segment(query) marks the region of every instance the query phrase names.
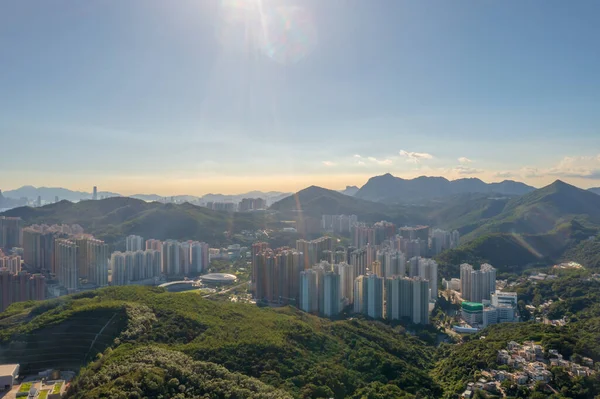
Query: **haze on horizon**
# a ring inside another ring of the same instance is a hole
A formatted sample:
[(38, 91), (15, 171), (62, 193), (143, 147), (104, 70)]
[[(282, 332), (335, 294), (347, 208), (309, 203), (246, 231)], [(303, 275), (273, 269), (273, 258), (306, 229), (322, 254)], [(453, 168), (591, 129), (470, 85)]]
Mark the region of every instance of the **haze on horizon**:
[(364, 184), (370, 177), (388, 172), (400, 177), (441, 176), (451, 179), (474, 176), (488, 182), (512, 179), (539, 187), (558, 179), (586, 188), (600, 185), (600, 55), (598, 51), (600, 2), (592, 0), (569, 2), (550, 0), (483, 2), (465, 0), (424, 2), (313, 0), (223, 0), (214, 2), (145, 0), (109, 3), (96, 0), (81, 2), (53, 1), (32, 3), (10, 0), (0, 2), (0, 166), (2, 191), (30, 185), (90, 191), (92, 186), (126, 195), (142, 193), (203, 195), (209, 193), (237, 194), (253, 190), (296, 191), (312, 184), (334, 189)]

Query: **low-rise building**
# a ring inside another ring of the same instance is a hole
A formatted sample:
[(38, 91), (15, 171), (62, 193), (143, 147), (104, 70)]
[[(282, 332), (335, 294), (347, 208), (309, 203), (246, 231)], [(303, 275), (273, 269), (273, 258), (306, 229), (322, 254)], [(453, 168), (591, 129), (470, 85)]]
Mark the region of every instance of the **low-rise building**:
[(0, 365), (0, 390), (8, 391), (12, 388), (19, 374), (20, 364), (6, 364), (4, 365)]

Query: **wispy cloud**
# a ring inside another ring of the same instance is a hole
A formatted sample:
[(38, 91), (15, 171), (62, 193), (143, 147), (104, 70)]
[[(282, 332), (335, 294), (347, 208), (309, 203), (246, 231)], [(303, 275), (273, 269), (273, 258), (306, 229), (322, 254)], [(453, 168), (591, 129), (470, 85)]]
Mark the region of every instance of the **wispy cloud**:
[(354, 154), (353, 156), (354, 158), (358, 158), (358, 159), (362, 158), (361, 155), (357, 154)]
[(427, 153), (411, 152), (403, 150), (399, 151), (400, 156), (405, 157), (407, 162), (415, 163), (419, 163), (422, 160), (429, 160), (434, 158), (432, 154)]
[(501, 178), (512, 178), (518, 176), (514, 173), (509, 171), (504, 171), (502, 172), (498, 172), (494, 174), (494, 177)]
[(322, 163), (324, 166), (331, 167), (336, 165), (337, 164), (331, 161), (322, 161)]
[(454, 172), (459, 174), (462, 175), (471, 175), (483, 173), (483, 170), (469, 167), (463, 165), (459, 165), (453, 169)]
[(596, 180), (600, 178), (600, 155), (595, 156), (585, 156), (565, 157), (555, 166), (547, 171), (548, 174), (553, 176), (564, 177), (588, 179)]
[(457, 159), (460, 164), (469, 164), (474, 162), (470, 159), (466, 157), (461, 157)]
[(375, 157), (367, 157), (368, 160), (373, 163), (380, 165), (391, 165), (393, 164), (393, 160), (388, 158), (384, 159), (379, 159)]
[(363, 166), (367, 164), (363, 161), (358, 161), (358, 165), (359, 165)]

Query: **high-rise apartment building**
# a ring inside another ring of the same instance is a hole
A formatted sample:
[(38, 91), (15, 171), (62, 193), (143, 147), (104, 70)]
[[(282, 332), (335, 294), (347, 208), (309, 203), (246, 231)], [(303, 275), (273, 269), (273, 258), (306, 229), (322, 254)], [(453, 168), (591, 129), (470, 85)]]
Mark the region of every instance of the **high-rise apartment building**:
[(21, 270), (21, 265), (22, 261), (20, 256), (16, 255), (12, 255), (8, 256), (4, 255), (0, 250), (0, 269), (6, 268), (10, 273), (14, 274), (18, 274)]
[(430, 288), (429, 281), (428, 281), (419, 277), (412, 279), (412, 280), (413, 291), (412, 296), (413, 303), (412, 318), (412, 322), (415, 324), (429, 324), (429, 310)]
[(457, 248), (460, 244), (460, 235), (459, 231), (455, 230), (451, 232), (451, 242), (450, 247), (453, 248)]
[(386, 319), (393, 320), (399, 320), (405, 318), (412, 320), (413, 303), (412, 301), (413, 291), (412, 280), (409, 278), (398, 276), (385, 279), (386, 301)]
[(155, 250), (150, 249), (145, 251), (125, 252), (115, 252), (111, 254), (112, 285), (116, 286), (133, 284), (142, 281), (160, 276), (161, 270), (161, 253)]
[(352, 265), (351, 265), (344, 262), (334, 265), (334, 269), (340, 276), (340, 295), (345, 306), (354, 303), (354, 291), (355, 269)]
[(390, 320), (399, 320), (403, 318), (408, 319), (415, 324), (429, 324), (429, 282), (419, 277), (411, 278), (395, 276), (391, 278), (386, 279), (385, 283), (386, 293), (385, 291), (386, 301), (386, 318)]
[(23, 259), (26, 265), (37, 270), (55, 273), (56, 272), (53, 266), (54, 262), (54, 242), (56, 238), (65, 235), (54, 231), (48, 231), (44, 232), (33, 227), (28, 227), (23, 229), (23, 245), (24, 255)]
[(296, 250), (304, 254), (304, 270), (311, 268), (320, 261), (326, 260), (325, 251), (332, 251), (334, 248), (334, 240), (330, 237), (322, 237), (313, 241), (301, 240), (296, 240)]
[(258, 254), (267, 250), (268, 248), (268, 243), (264, 242), (257, 242), (252, 244), (251, 251), (252, 276), (252, 284), (255, 291), (256, 288), (257, 274), (257, 268), (256, 263)]
[(400, 236), (404, 239), (409, 240), (413, 240), (418, 239), (422, 241), (428, 242), (429, 238), (429, 233), (430, 229), (429, 226), (418, 226), (414, 227), (401, 227), (399, 230)]
[(76, 242), (66, 239), (57, 239), (55, 242), (55, 261), (56, 273), (59, 283), (69, 291), (74, 291), (78, 289), (79, 272), (77, 263), (78, 257), (78, 245)]
[(160, 267), (161, 273), (165, 273), (165, 267), (163, 263), (163, 258), (162, 254), (163, 248), (163, 242), (159, 240), (151, 239), (147, 239), (145, 245), (145, 249), (148, 250), (152, 250), (156, 251), (160, 253)]
[(126, 239), (126, 251), (128, 252), (132, 252), (145, 249), (144, 240), (144, 238), (140, 236), (134, 235), (129, 235)]
[(368, 248), (362, 248), (357, 250), (356, 250), (350, 254), (350, 258), (349, 262), (354, 268), (356, 276), (363, 275), (367, 275), (367, 270), (371, 264), (368, 261)]
[(416, 258), (418, 266), (418, 277), (428, 281), (430, 290), (430, 298), (434, 300), (438, 298), (438, 264), (434, 260), (430, 259), (420, 258)]
[(342, 308), (342, 301), (340, 291), (341, 280), (339, 274), (335, 272), (326, 272), (323, 276), (322, 292), (323, 298), (323, 308), (321, 312), (325, 317), (332, 317), (338, 315)]
[(299, 305), (300, 309), (306, 312), (315, 314), (318, 313), (318, 294), (317, 275), (317, 271), (311, 269), (300, 271), (300, 282)]
[(108, 262), (109, 260), (108, 245), (103, 241), (95, 239), (89, 239), (86, 243), (86, 253), (87, 257), (86, 261), (87, 271), (86, 275), (88, 282), (99, 287), (103, 287), (108, 285)]
[(97, 190), (97, 186), (94, 186), (93, 189), (92, 199), (95, 200), (99, 199), (98, 198)]
[(180, 254), (181, 256), (179, 242), (175, 240), (167, 240), (163, 242), (162, 257), (163, 272), (168, 276), (182, 276)]
[(203, 242), (194, 241), (190, 243), (191, 257), (191, 274), (196, 275), (200, 274), (207, 270), (209, 266), (209, 245)]
[(119, 252), (113, 252), (111, 256), (111, 285), (116, 286), (128, 285), (130, 280), (129, 272), (128, 268), (126, 264), (127, 259), (125, 253)]
[(180, 258), (180, 270), (183, 275), (189, 276), (191, 273), (191, 266), (192, 262), (191, 257), (191, 242), (179, 242)]
[(374, 274), (371, 274), (366, 276), (360, 276), (355, 280), (354, 303), (354, 308), (355, 312), (364, 314), (372, 318), (383, 318), (384, 288), (384, 281), (385, 279)]
[(382, 250), (377, 250), (376, 256), (377, 260), (381, 265), (381, 277), (390, 277), (398, 275), (402, 276), (406, 275), (406, 258), (402, 252), (393, 250), (387, 248)]
[(304, 265), (304, 254), (298, 251), (288, 248), (279, 248), (275, 250), (268, 249), (255, 255), (254, 266), (256, 278), (255, 283), (255, 298), (259, 301), (282, 304), (297, 304), (300, 290), (300, 273), (303, 269)]
[(88, 253), (88, 241), (93, 237), (89, 236), (82, 236), (71, 239), (71, 241), (75, 242), (78, 248), (77, 251), (77, 257), (76, 261), (78, 270), (78, 278), (88, 278), (87, 274), (89, 270)]
[(496, 284), (496, 269), (488, 264), (482, 264), (480, 270), (474, 270), (473, 266), (469, 264), (462, 264), (460, 267), (461, 289), (461, 295), (464, 300), (477, 303), (481, 303), (484, 300), (490, 300), (492, 292), (495, 292)]
[(40, 274), (30, 274), (26, 272), (12, 273), (6, 269), (0, 269), (0, 311), (4, 311), (11, 303), (32, 300), (44, 300), (46, 297), (46, 282), (44, 276)]
[(346, 234), (350, 233), (352, 228), (358, 224), (358, 219), (356, 215), (323, 215), (321, 225), (322, 229), (328, 232), (338, 233), (342, 234)]
[(14, 247), (22, 247), (22, 238), (23, 222), (20, 217), (8, 217), (0, 216), (0, 248), (10, 249)]
[(354, 298), (353, 307), (354, 313), (363, 313), (364, 309), (364, 300), (363, 296), (364, 290), (364, 284), (365, 276), (361, 275), (356, 278), (354, 282), (353, 293)]
[(377, 261), (373, 261), (369, 269), (370, 272), (380, 277), (384, 277), (382, 271), (382, 267), (381, 262)]
[(353, 244), (356, 248), (361, 248), (368, 244), (375, 245), (375, 230), (372, 228), (364, 224), (356, 224), (351, 230), (351, 236)]

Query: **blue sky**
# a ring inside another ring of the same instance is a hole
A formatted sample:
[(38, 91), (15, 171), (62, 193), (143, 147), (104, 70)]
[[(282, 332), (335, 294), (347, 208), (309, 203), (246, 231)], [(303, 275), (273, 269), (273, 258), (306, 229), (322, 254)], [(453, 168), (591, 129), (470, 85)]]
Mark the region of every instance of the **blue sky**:
[(144, 192), (200, 194), (210, 192), (237, 193), (253, 189), (289, 191), (315, 184), (331, 188), (363, 184), (371, 176), (388, 172), (398, 176), (441, 175), (449, 178), (478, 177), (490, 182), (509, 178), (540, 186), (559, 178), (583, 187), (600, 186), (600, 24), (600, 2), (593, 0), (414, 1), (310, 0), (177, 0), (81, 1), (51, 0), (35, 2), (8, 0), (0, 2), (0, 146), (0, 188), (7, 189), (29, 184), (89, 190), (92, 185), (126, 194)]

